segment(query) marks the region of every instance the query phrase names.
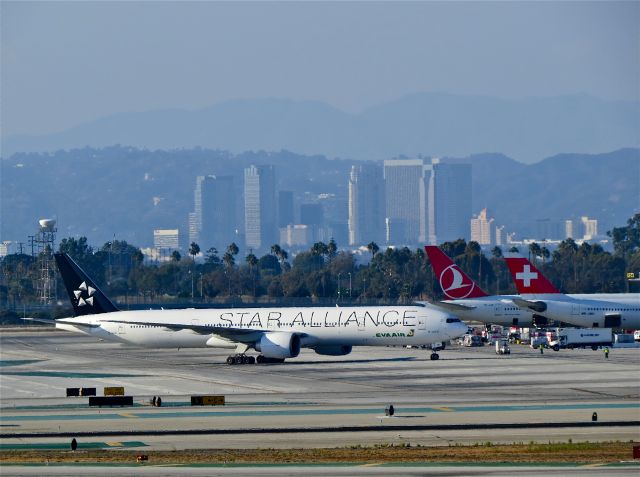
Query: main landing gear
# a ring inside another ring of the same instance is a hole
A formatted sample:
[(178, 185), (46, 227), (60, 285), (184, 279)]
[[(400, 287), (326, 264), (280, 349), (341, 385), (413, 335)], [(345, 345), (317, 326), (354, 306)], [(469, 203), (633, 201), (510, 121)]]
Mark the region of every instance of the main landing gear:
[(255, 358), (252, 356), (248, 356), (244, 354), (238, 354), (234, 355), (227, 356), (226, 362), (228, 365), (247, 364), (267, 364), (284, 363), (284, 359), (275, 358), (271, 358), (260, 355)]
[(236, 355), (232, 355), (227, 357), (226, 362), (228, 365), (245, 364), (255, 364), (256, 360), (253, 356), (249, 356), (242, 354), (238, 354)]

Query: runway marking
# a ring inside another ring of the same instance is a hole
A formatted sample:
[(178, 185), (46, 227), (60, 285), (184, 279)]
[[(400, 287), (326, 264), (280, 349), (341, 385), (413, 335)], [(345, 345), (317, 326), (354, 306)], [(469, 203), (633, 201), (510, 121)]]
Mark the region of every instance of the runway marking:
[(437, 410), (449, 412), (454, 412), (455, 410), (448, 407), (440, 406), (435, 406), (431, 409)]
[(139, 418), (140, 416), (126, 412), (121, 412), (123, 413), (118, 413), (118, 415), (129, 418)]

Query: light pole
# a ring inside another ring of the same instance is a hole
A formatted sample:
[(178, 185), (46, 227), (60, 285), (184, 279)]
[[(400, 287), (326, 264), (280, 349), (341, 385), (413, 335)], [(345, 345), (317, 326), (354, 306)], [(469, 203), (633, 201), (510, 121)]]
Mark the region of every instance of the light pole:
[(192, 303), (194, 299), (194, 275), (190, 269), (189, 272), (190, 276), (191, 274), (191, 293)]
[(350, 272), (348, 272), (349, 280), (349, 297), (351, 300), (352, 296), (352, 273)]
[(338, 297), (338, 301), (340, 301), (341, 293), (341, 278), (342, 272), (338, 273), (338, 288), (337, 293)]

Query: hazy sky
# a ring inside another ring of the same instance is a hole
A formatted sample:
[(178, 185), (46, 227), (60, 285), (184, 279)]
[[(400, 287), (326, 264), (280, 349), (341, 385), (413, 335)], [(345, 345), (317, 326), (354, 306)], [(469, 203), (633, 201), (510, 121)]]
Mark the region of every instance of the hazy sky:
[(585, 93), (607, 99), (640, 99), (640, 2), (635, 2), (414, 2), (402, 3), (294, 2), (24, 2), (1, 1), (2, 56), (0, 109), (3, 135), (51, 133), (116, 112), (174, 108), (199, 109), (227, 99), (269, 97), (322, 100), (349, 112), (419, 91), (477, 94), (505, 97), (548, 96), (570, 93)]

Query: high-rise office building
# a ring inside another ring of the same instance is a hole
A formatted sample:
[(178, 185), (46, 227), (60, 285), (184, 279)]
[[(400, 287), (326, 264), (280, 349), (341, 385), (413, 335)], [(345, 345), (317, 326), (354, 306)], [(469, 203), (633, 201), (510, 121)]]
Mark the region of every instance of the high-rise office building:
[(278, 191), (278, 227), (282, 228), (294, 223), (294, 214), (293, 191)]
[(494, 225), (494, 218), (488, 218), (487, 209), (484, 208), (477, 217), (471, 219), (470, 223), (471, 227), (471, 240), (476, 242), (481, 245), (492, 245), (495, 241), (494, 236), (495, 232)]
[(583, 240), (591, 240), (598, 235), (598, 223), (597, 219), (591, 219), (587, 216), (581, 216), (581, 222), (583, 229)]
[(425, 241), (427, 228), (427, 195), (429, 179), (431, 175), (431, 168), (421, 159), (407, 159), (397, 160), (384, 160), (385, 204), (385, 217), (387, 241), (392, 244), (399, 245), (413, 245)]
[(432, 245), (459, 239), (469, 240), (469, 220), (472, 216), (471, 193), (471, 164), (464, 160), (433, 158), (432, 163), (432, 173), (429, 186), (429, 241)]
[(177, 250), (180, 248), (179, 243), (179, 229), (154, 229), (154, 246), (156, 249), (171, 250)]
[(324, 216), (322, 204), (318, 203), (311, 203), (309, 204), (301, 204), (300, 209), (300, 224), (308, 226), (311, 235), (311, 239), (315, 241), (320, 240), (325, 240), (324, 234), (323, 234)]
[(573, 220), (569, 219), (568, 219), (564, 221), (564, 230), (565, 228), (564, 238), (574, 238), (574, 231)]
[(224, 250), (228, 245), (236, 240), (236, 231), (237, 227), (236, 216), (234, 181), (233, 176), (215, 176), (211, 175), (205, 177), (200, 185), (201, 203), (201, 214), (200, 247), (204, 252), (213, 246), (219, 250)]
[(374, 164), (361, 164), (352, 166), (349, 179), (348, 225), (349, 245), (365, 245), (371, 242), (384, 243), (385, 214), (385, 193), (383, 168)]
[(275, 171), (273, 165), (252, 165), (244, 169), (245, 223), (245, 242), (247, 247), (255, 251), (264, 251), (278, 241), (277, 231), (276, 214)]
[(194, 191), (194, 211), (189, 214), (189, 242), (200, 243), (200, 233), (202, 226), (202, 183), (204, 180), (205, 176), (196, 176), (196, 185)]

